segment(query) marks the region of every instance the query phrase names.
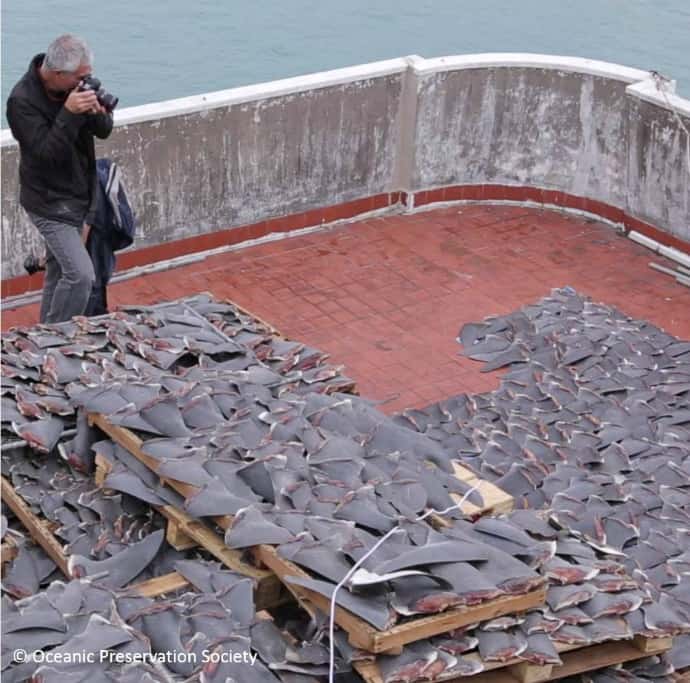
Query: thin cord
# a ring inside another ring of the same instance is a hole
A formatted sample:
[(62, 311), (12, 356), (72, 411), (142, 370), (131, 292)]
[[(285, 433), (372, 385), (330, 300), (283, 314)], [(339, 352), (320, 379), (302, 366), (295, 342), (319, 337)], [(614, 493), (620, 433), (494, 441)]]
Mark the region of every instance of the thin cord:
[[(369, 558), (390, 536), (401, 531), (400, 521), (370, 548), (352, 567), (339, 583), (335, 587), (332, 594), (330, 602), (329, 629), (329, 683), (334, 683), (334, 631), (335, 619), (336, 597), (337, 593), (352, 576), (365, 560)], [(470, 495), (478, 489), (480, 483), (477, 483), (465, 493), (460, 501), (456, 504), (442, 511), (437, 511), (432, 508), (414, 520), (416, 522), (422, 521), (432, 514), (445, 515), (452, 511), (459, 509), (466, 501)]]

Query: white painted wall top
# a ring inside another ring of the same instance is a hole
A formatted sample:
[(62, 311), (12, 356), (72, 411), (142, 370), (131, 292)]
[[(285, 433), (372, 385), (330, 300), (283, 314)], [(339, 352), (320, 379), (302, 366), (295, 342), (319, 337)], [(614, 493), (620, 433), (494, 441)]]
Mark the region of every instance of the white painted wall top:
[[(655, 105), (674, 111), (678, 114), (683, 116), (690, 117), (690, 100), (685, 99), (675, 94), (676, 81), (667, 81), (663, 83), (657, 82), (652, 76), (647, 80), (629, 85), (626, 89), (626, 93)], [(690, 134), (688, 134), (688, 143), (690, 146)]]
[[(627, 93), (659, 106), (690, 117), (690, 102), (674, 94), (674, 81), (663, 93), (659, 92), (649, 72), (612, 63), (575, 57), (520, 53), (485, 53), (425, 59), (415, 55), (274, 81), (218, 91), (116, 110), (115, 125), (119, 126), (206, 111), (212, 109), (283, 96), (400, 73), (411, 67), (419, 75), (467, 69), (502, 68), (531, 68), (578, 73), (608, 78), (635, 85), (628, 88)], [(9, 129), (1, 129), (0, 134), (0, 147), (17, 145)]]
[(421, 74), (468, 69), (497, 68), (535, 68), (585, 74), (618, 80), (631, 83), (649, 78), (649, 72), (607, 62), (576, 57), (522, 53), (480, 53), (480, 54), (449, 56), (431, 59), (423, 59), (415, 63), (416, 70)]
[[(401, 73), (408, 69), (408, 61), (405, 57), (387, 60), (268, 82), (218, 91), (126, 108), (115, 111), (115, 125), (125, 125), (199, 112), (221, 107), (225, 107), (272, 98), (284, 96)], [(3, 128), (0, 132), (0, 146), (15, 143), (10, 130)]]

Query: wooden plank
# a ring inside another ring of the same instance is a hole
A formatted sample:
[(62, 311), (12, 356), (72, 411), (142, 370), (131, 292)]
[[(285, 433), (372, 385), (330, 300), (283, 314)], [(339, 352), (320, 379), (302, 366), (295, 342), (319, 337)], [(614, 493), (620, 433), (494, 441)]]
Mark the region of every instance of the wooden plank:
[[(116, 442), (132, 454), (152, 471), (157, 474), (159, 464), (157, 460), (146, 454), (141, 449), (143, 442), (136, 434), (129, 430), (109, 423), (106, 417), (97, 413), (88, 413), (89, 425), (98, 427), (107, 434)], [(173, 479), (161, 477), (161, 481), (175, 490), (187, 499), (199, 492), (200, 488)], [(227, 528), (233, 519), (229, 516), (213, 517), (216, 523), (223, 528)]]
[(96, 453), (95, 458), (95, 466), (94, 479), (97, 487), (103, 489), (105, 480), (110, 473), (112, 468), (110, 462), (104, 458), (100, 453)]
[[(142, 449), (143, 441), (134, 433), (130, 430), (110, 423), (104, 415), (97, 413), (88, 413), (88, 421), (91, 426), (96, 426), (150, 469), (153, 473), (158, 474), (159, 462), (154, 458), (144, 453)], [(201, 489), (186, 483), (169, 478), (161, 477), (161, 482), (169, 486), (186, 498), (191, 497), (198, 493)], [(219, 526), (224, 529), (228, 528), (232, 521), (232, 516), (218, 516), (210, 518)]]
[[(131, 585), (122, 590), (133, 591), (145, 597), (153, 598), (182, 589), (196, 590), (179, 572), (174, 571), (168, 574)], [(290, 594), (285, 591), (283, 591), (278, 599), (269, 597), (268, 600), (259, 593), (255, 592), (255, 598), (257, 609), (265, 609), (277, 607), (288, 601)]]
[[(63, 548), (54, 536), (52, 530), (53, 525), (46, 520), (39, 519), (16, 492), (9, 481), (2, 477), (2, 498), (22, 522), (32, 537), (49, 555), (53, 561), (60, 560), (57, 564), (65, 576), (70, 577), (67, 567), (68, 557), (64, 552)], [(130, 586), (133, 590), (147, 597), (154, 597), (173, 590), (186, 587), (190, 585), (180, 574), (175, 572)], [(5, 561), (4, 547), (3, 543), (3, 565)]]
[[(172, 519), (168, 519), (166, 527), (166, 541), (174, 548), (179, 551), (187, 550), (198, 546), (198, 542), (186, 535), (178, 523)], [(96, 453), (95, 458), (95, 482), (99, 488), (105, 489), (104, 485), (107, 477), (112, 472), (112, 463), (108, 460), (100, 453)], [(152, 506), (160, 512), (161, 507)]]
[(36, 543), (40, 545), (65, 576), (69, 578), (68, 562), (62, 546), (55, 537), (47, 524), (39, 519), (31, 510), (22, 498), (17, 494), (12, 485), (6, 478), (2, 475), (1, 492), (2, 500), (9, 506), (22, 523)]
[[(574, 648), (560, 654), (563, 664), (541, 666), (513, 660), (503, 663), (485, 663), (483, 672), (470, 677), (454, 675), (440, 676), (434, 680), (438, 682), (461, 683), (470, 681), (474, 683), (534, 683), (555, 680), (631, 661), (667, 651), (671, 646), (671, 638), (646, 639), (645, 651), (641, 650), (637, 639), (625, 641), (613, 641), (581, 648)], [(354, 662), (354, 667), (367, 683), (384, 683), (376, 661)], [(465, 659), (481, 661), (476, 652), (465, 656)]]
[(633, 642), (634, 644), (641, 652), (649, 655), (656, 654), (661, 650), (667, 650), (672, 647), (673, 639), (672, 637), (660, 638), (651, 638), (639, 635), (634, 637)]
[(135, 592), (145, 597), (156, 597), (182, 589), (196, 590), (182, 575), (175, 571), (170, 573), (131, 585), (123, 590)]
[(171, 506), (164, 506), (159, 510), (168, 520), (176, 523), (186, 536), (195, 541), (198, 545), (203, 547), (226, 566), (236, 572), (254, 580), (255, 584), (255, 602), (258, 609), (269, 609), (285, 602), (286, 595), (281, 581), (270, 571), (258, 568), (246, 562), (241, 552), (227, 547), (222, 538), (202, 522)]
[(18, 551), (18, 548), (16, 542), (12, 536), (8, 533), (5, 537), (6, 540), (0, 545), (0, 575), (4, 577), (5, 565), (9, 563), (15, 559)]
[[(51, 524), (37, 517), (14, 489), (9, 481), (2, 477), (2, 498), (24, 525), (31, 536), (46, 552), (68, 578), (70, 577), (67, 567), (68, 558), (65, 554), (64, 550), (52, 533)], [(267, 571), (258, 569), (238, 560), (237, 566), (242, 569), (231, 568), (258, 581), (256, 600), (258, 606), (265, 603), (268, 608), (285, 602), (285, 593), (280, 582)], [(153, 597), (190, 586), (189, 582), (176, 571), (168, 574), (125, 587), (147, 597)], [(2, 543), (2, 564), (16, 556), (16, 547), (7, 543)], [(100, 466), (107, 475), (108, 462), (101, 458)], [(171, 508), (178, 524), (181, 518), (175, 509)], [(228, 552), (238, 552), (225, 547)], [(225, 556), (220, 560), (224, 561), (229, 559)]]
[[(484, 505), (480, 507), (466, 501), (459, 507), (462, 512), (471, 517), (476, 517), (488, 514), (502, 514), (512, 511), (514, 507), (514, 500), (512, 496), (492, 483), (479, 478), (470, 470), (457, 461), (453, 461), (454, 476), (471, 487), (477, 486), (477, 490), (483, 499)], [(430, 517), (433, 524), (439, 527), (447, 527), (452, 524), (449, 520), (433, 513)], [(456, 503), (460, 503), (462, 496), (454, 493), (450, 496)]]
[[(475, 506), (477, 511), (484, 513), (500, 514), (512, 511), (514, 507), (514, 500), (512, 496), (491, 482), (479, 478), (472, 471), (465, 467), (459, 461), (453, 461), (453, 467), (455, 476), (462, 481), (471, 486), (478, 485), (478, 490), (484, 500), (484, 505), (480, 508)], [(457, 494), (453, 494), (459, 499), (462, 498)]]
[(660, 638), (657, 649), (652, 649), (650, 640), (650, 646), (646, 652), (642, 652), (633, 641), (619, 641), (590, 646), (581, 650), (574, 650), (562, 655), (563, 665), (554, 667), (554, 676), (552, 680), (626, 662), (665, 652), (670, 648), (670, 638)]
[[(374, 653), (389, 651), (411, 642), (428, 638), (469, 624), (494, 618), (503, 615), (523, 611), (543, 605), (546, 593), (546, 586), (525, 595), (502, 597), (477, 606), (456, 608), (442, 613), (416, 619), (394, 626), (386, 631), (380, 631), (342, 607), (336, 606), (335, 615), (335, 622), (348, 633), (349, 641), (353, 646)], [(317, 609), (326, 614), (330, 614), (330, 600), (322, 595), (285, 581), (286, 577), (293, 576), (308, 578), (309, 574), (290, 562), (279, 556), (275, 548), (266, 545), (254, 548), (256, 556), (276, 573), (300, 602), (309, 606), (309, 611)]]
[[(190, 516), (175, 507), (167, 506), (152, 506), (168, 519), (173, 521), (189, 537), (205, 548), (230, 568), (252, 578), (260, 580), (270, 576), (270, 572), (259, 569), (243, 561), (240, 551), (229, 549), (220, 537), (203, 522)], [(89, 420), (96, 425), (155, 473), (158, 461), (143, 453), (141, 449), (142, 441), (129, 430), (110, 424), (104, 416), (90, 413)], [(191, 495), (197, 488), (176, 480), (166, 479), (166, 484), (184, 496)], [(227, 515), (210, 518), (223, 529), (227, 529), (233, 519)], [(97, 453), (96, 458), (99, 467), (107, 471), (111, 465)]]
[(360, 661), (358, 662), (353, 662), (353, 667), (366, 683), (383, 683), (383, 678), (375, 661)]
[[(281, 582), (272, 572), (255, 567), (244, 560), (241, 552), (227, 547), (222, 538), (202, 521), (194, 518), (174, 506), (152, 506), (188, 538), (204, 548), (229, 568), (255, 581), (255, 601), (258, 609), (263, 609), (285, 603), (286, 594)], [(104, 416), (97, 414), (89, 414), (89, 421), (98, 427), (155, 473), (157, 465), (157, 461), (144, 453), (141, 448), (143, 442), (129, 430), (110, 424)], [(166, 479), (165, 483), (184, 496), (191, 495), (197, 488), (176, 480)], [(227, 529), (230, 525), (232, 518), (228, 516), (219, 516), (211, 518), (221, 529)], [(106, 472), (110, 469), (111, 464), (97, 453), (96, 458), (97, 467)]]
[(547, 589), (544, 587), (524, 595), (516, 596), (506, 596), (471, 607), (462, 607), (454, 609), (435, 615), (412, 620), (393, 627), (386, 632), (381, 633), (377, 632), (373, 644), (375, 649), (369, 651), (379, 652), (436, 635), (470, 624), (495, 618), (500, 616), (524, 611), (538, 607), (544, 604)]
[(0, 548), (0, 552), (1, 562), (3, 565), (15, 559), (17, 554), (17, 545), (13, 541), (9, 541), (1, 544)]
[(521, 662), (510, 667), (510, 671), (514, 678), (521, 683), (540, 683), (551, 679), (553, 672), (553, 665), (549, 664), (543, 665), (538, 665), (527, 662)]
[(178, 524), (172, 520), (168, 520), (166, 527), (166, 541), (175, 549), (179, 551), (187, 550), (198, 546), (197, 542), (186, 534)]
[(221, 537), (201, 521), (191, 517), (182, 511), (170, 506), (161, 506), (159, 509), (162, 515), (174, 523), (189, 537), (196, 541), (198, 545), (202, 546), (228, 567), (251, 578), (261, 579), (271, 574), (265, 570), (259, 569), (243, 560), (241, 552), (227, 547)]
[(152, 598), (181, 589), (191, 588), (191, 584), (178, 572), (173, 572), (168, 574), (135, 584), (125, 589), (135, 592), (142, 596)]

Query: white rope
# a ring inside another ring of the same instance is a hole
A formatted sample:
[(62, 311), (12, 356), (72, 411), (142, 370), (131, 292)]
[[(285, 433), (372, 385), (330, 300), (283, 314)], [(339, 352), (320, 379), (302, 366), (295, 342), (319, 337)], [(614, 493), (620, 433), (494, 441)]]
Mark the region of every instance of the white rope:
[[(335, 612), (336, 606), (336, 597), (337, 593), (352, 576), (365, 560), (369, 558), (390, 536), (401, 531), (399, 522), (381, 538), (354, 564), (350, 570), (335, 587), (332, 594), (330, 602), (329, 629), (329, 683), (334, 683), (334, 654), (335, 650), (334, 641)], [(442, 511), (437, 511), (432, 508), (414, 520), (416, 522), (422, 521), (432, 514), (436, 514), (442, 516), (460, 508), (466, 501), (470, 495), (478, 489), (479, 482), (465, 493), (460, 501), (456, 504)]]
[(671, 80), (653, 69), (650, 73), (654, 81), (656, 88), (662, 96), (681, 128), (686, 133), (686, 161), (689, 175), (690, 173), (690, 132), (678, 113), (677, 109), (673, 105), (670, 100), (664, 86)]

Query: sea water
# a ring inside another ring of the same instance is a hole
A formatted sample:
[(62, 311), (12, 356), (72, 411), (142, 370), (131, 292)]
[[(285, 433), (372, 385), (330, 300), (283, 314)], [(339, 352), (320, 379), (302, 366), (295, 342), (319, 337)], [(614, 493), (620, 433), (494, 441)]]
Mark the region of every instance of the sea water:
[(690, 0), (413, 0), (98, 0), (3, 0), (2, 5), (2, 126), (6, 126), (4, 115), (7, 95), (34, 55), (45, 50), (51, 39), (66, 31), (86, 37), (95, 52), (94, 73), (125, 107), (413, 54), (428, 57), (487, 52), (525, 52), (586, 57), (660, 72), (677, 80), (677, 93), (690, 99)]

